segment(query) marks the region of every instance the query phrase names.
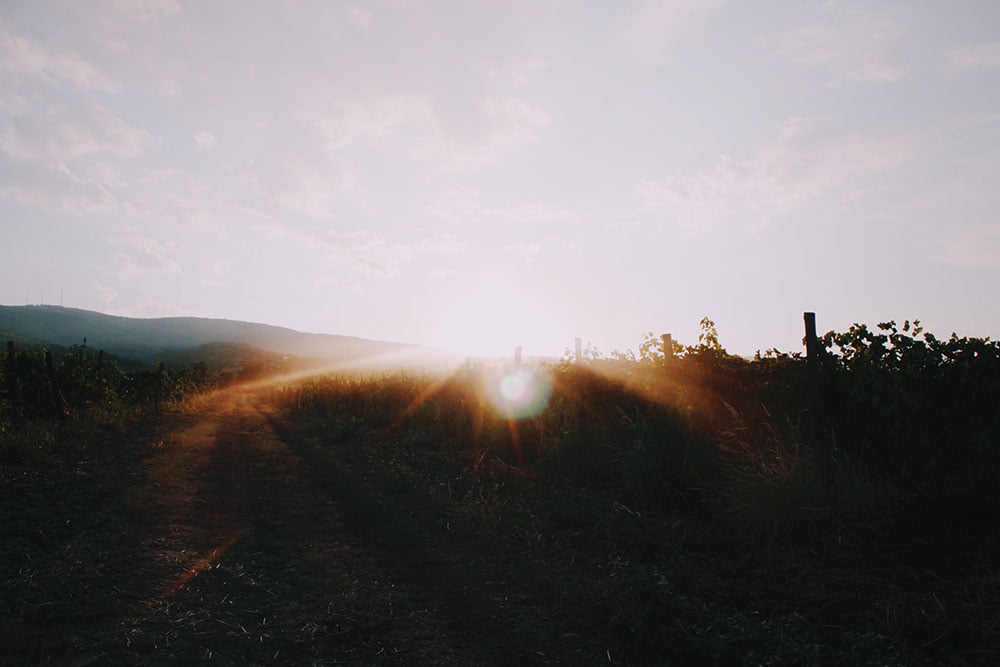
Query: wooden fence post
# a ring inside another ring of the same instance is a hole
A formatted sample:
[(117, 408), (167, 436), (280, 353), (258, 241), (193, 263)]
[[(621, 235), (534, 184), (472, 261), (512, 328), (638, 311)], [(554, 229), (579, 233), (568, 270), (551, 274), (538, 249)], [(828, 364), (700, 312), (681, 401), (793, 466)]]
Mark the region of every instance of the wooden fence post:
[(65, 418), (65, 407), (54, 365), (53, 359), (50, 350), (45, 349), (45, 362), (52, 395), (52, 409), (57, 419), (61, 420)]
[(818, 340), (816, 330), (816, 317), (814, 312), (804, 312), (806, 350), (807, 354), (807, 387), (808, 409), (815, 420), (820, 407), (820, 367), (821, 363)]
[(669, 366), (674, 358), (672, 335), (669, 333), (665, 333), (661, 335), (662, 345), (662, 349), (664, 357), (664, 365)]
[(582, 348), (582, 337), (575, 337), (575, 361), (578, 365), (583, 363)]
[(518, 346), (514, 348), (514, 368), (515, 372), (520, 370), (522, 361), (522, 346)]
[(838, 501), (834, 489), (834, 463), (831, 449), (823, 431), (823, 419), (824, 407), (821, 392), (821, 374), (823, 363), (822, 355), (824, 351), (819, 343), (816, 331), (816, 317), (814, 312), (804, 312), (805, 338), (807, 353), (807, 389), (808, 411), (807, 422), (811, 437), (816, 448), (818, 471), (824, 497), (831, 507), (835, 507)]

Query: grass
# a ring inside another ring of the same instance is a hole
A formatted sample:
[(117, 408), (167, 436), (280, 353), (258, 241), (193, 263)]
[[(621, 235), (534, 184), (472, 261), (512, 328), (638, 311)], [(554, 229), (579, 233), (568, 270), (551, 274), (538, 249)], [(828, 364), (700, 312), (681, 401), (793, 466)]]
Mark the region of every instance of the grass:
[[(845, 664), (889, 664), (945, 661), (957, 656), (973, 665), (1000, 658), (1000, 590), (995, 567), (985, 579), (973, 575), (951, 545), (961, 539), (968, 550), (987, 553), (999, 546), (989, 524), (976, 524), (963, 532), (922, 522), (921, 497), (903, 482), (837, 443), (832, 429), (822, 450), (804, 436), (801, 421), (788, 403), (753, 404), (754, 383), (716, 382), (714, 390), (695, 373), (668, 378), (632, 368), (629, 375), (598, 374), (565, 365), (548, 368), (553, 388), (545, 411), (516, 420), (492, 405), (482, 386), (497, 376), (484, 368), (446, 378), (413, 375), (331, 376), (282, 390), (277, 399), (288, 419), (319, 436), (346, 464), (388, 476), (441, 513), (441, 521), (461, 524), (495, 541), (497, 549), (529, 548), (553, 568), (547, 575), (567, 582), (567, 594), (581, 596), (576, 626), (629, 639), (636, 661), (657, 653), (675, 661), (726, 664), (813, 664), (830, 660)], [(954, 476), (983, 474), (956, 468)]]

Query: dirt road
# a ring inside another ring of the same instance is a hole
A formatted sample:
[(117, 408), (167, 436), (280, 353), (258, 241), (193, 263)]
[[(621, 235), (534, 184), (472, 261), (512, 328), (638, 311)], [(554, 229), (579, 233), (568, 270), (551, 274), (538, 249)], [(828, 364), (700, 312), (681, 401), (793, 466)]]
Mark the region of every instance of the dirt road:
[(608, 664), (608, 647), (579, 631), (565, 615), (564, 584), (546, 581), (545, 566), (526, 553), (497, 552), (482, 538), (449, 524), (410, 492), (373, 472), (338, 463), (336, 448), (314, 443), (249, 390), (218, 393), (178, 415), (167, 417), (159, 430), (128, 432), (112, 457), (68, 464), (47, 487), (28, 477), (10, 477), (0, 493), (0, 509), (4, 511), (0, 645), (9, 664), (113, 665), (118, 664), (366, 665), (394, 664)]

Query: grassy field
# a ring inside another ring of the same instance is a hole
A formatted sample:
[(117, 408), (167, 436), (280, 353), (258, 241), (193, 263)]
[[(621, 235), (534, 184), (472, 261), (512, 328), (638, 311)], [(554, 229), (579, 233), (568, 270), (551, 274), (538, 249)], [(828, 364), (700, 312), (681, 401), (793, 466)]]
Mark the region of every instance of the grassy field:
[(511, 364), (467, 364), (450, 373), (329, 374), (295, 381), (265, 380), (215, 389), (178, 372), (158, 415), (146, 401), (128, 402), (154, 371), (96, 377), (93, 358), (66, 356), (55, 366), (66, 392), (62, 419), (52, 414), (42, 357), (21, 363), (15, 403), (5, 402), (0, 447), (0, 563), (0, 636), (10, 664), (996, 664), (1000, 659), (1000, 537), (997, 516), (1000, 440), (999, 346), (981, 339), (935, 339), (909, 323), (825, 335), (829, 356), (817, 394), (811, 395), (805, 358), (773, 352), (746, 359), (727, 354), (710, 326), (697, 346), (679, 347), (670, 361), (651, 343), (635, 354), (514, 369)]
[(601, 360), (521, 370), (471, 365), (448, 377), (404, 375), (330, 376), (283, 388), (272, 396), (286, 416), (368, 473), (391, 477), (450, 517), (496, 540), (498, 548), (531, 548), (574, 588), (593, 617), (579, 621), (588, 632), (624, 637), (640, 663), (659, 653), (677, 660), (756, 664), (835, 662), (845, 664), (986, 664), (1000, 659), (1000, 542), (997, 538), (997, 346), (987, 341), (937, 340), (889, 323), (874, 333), (862, 327), (826, 342), (839, 350), (826, 377), (819, 411), (807, 404), (805, 359), (774, 353), (749, 360), (730, 356), (717, 346), (690, 347), (667, 367), (662, 358)]

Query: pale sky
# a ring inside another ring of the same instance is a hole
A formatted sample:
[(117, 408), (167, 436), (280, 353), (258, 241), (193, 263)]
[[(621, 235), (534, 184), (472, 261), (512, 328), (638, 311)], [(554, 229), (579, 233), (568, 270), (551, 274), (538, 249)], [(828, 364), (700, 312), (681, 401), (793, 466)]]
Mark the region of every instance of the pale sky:
[(6, 1), (0, 7), (0, 304), (62, 304), (137, 317), (188, 315), (227, 318), (473, 352), (559, 354), (579, 335), (603, 352), (638, 347), (643, 331), (670, 332), (683, 343), (696, 343), (700, 317), (710, 316), (731, 353), (801, 349), (802, 311), (816, 310), (820, 330), (917, 317), (934, 333), (1000, 337), (1000, 2), (901, 0), (897, 2), (666, 0), (655, 2), (551, 1), (230, 2), (161, 0)]

